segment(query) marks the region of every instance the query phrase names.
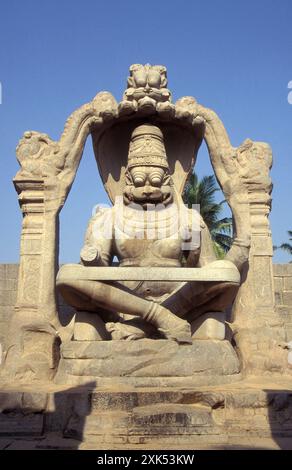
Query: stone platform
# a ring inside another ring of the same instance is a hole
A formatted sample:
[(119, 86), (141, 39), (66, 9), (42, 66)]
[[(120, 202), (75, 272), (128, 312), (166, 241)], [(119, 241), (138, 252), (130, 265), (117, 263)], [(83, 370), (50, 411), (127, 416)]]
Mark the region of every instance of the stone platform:
[(178, 345), (175, 341), (143, 339), (137, 341), (112, 340), (108, 341), (71, 341), (63, 344), (61, 348), (61, 358), (55, 383), (75, 385), (86, 383), (93, 381), (99, 386), (117, 384), (127, 384), (131, 386), (171, 386), (226, 383), (240, 379), (240, 367), (238, 358), (229, 341), (199, 340), (194, 340), (192, 345)]
[(68, 449), (132, 449), (171, 448), (175, 449), (226, 448), (281, 448), (281, 442), (285, 442), (285, 448), (292, 448), (292, 381), (279, 376), (272, 379), (258, 377), (222, 386), (183, 388), (169, 388), (165, 387), (149, 389), (141, 388), (95, 388), (95, 383), (89, 383), (85, 386), (70, 387), (47, 385), (10, 387), (3, 385), (0, 394), (0, 444), (7, 448)]

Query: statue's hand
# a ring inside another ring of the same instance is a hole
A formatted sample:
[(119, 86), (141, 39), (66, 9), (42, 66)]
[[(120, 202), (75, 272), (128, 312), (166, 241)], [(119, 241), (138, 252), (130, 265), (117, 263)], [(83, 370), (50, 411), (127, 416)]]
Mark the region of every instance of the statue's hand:
[(85, 245), (82, 249), (80, 255), (81, 260), (84, 265), (89, 265), (96, 264), (97, 261), (99, 257), (98, 249), (96, 247)]

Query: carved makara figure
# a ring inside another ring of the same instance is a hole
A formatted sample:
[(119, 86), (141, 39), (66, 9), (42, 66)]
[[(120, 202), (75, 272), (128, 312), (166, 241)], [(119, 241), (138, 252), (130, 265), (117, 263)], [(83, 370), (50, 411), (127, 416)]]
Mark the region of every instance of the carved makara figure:
[[(213, 312), (223, 312), (232, 301), (238, 288), (238, 270), (230, 261), (216, 261), (209, 231), (203, 220), (195, 209), (187, 209), (175, 188), (170, 174), (163, 134), (160, 128), (150, 122), (144, 122), (133, 129), (130, 140), (123, 195), (117, 198), (112, 208), (97, 209), (89, 223), (84, 246), (81, 251), (81, 265), (66, 265), (60, 270), (57, 280), (57, 286), (66, 301), (80, 311), (98, 314), (105, 324), (113, 339), (138, 339), (144, 337), (162, 337), (174, 340), (180, 343), (191, 343), (191, 323), (202, 314)], [(119, 269), (130, 267), (134, 270), (138, 268), (168, 268), (178, 273), (177, 268), (186, 267), (200, 267), (205, 276), (204, 281), (197, 280), (184, 282), (176, 280), (132, 280), (108, 281), (93, 279), (86, 276), (89, 267), (109, 267), (115, 257), (119, 260)], [(233, 281), (212, 282), (212, 270), (227, 268), (233, 275)]]

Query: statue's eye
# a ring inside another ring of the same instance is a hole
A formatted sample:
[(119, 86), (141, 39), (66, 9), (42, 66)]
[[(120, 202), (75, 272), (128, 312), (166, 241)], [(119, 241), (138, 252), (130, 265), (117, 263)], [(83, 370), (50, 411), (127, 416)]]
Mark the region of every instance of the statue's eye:
[(135, 186), (143, 186), (145, 183), (145, 174), (143, 173), (138, 173), (138, 172), (133, 175), (133, 179)]
[(156, 186), (161, 186), (162, 181), (162, 177), (161, 173), (157, 172), (155, 172), (150, 175), (150, 181), (151, 185)]

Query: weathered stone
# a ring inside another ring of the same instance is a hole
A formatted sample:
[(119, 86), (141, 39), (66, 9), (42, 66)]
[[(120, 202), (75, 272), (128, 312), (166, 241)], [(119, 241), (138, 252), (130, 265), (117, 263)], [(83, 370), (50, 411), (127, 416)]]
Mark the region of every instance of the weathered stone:
[(3, 290), (1, 291), (0, 292), (0, 303), (2, 307), (11, 307), (15, 305), (16, 297), (16, 291), (8, 290)]
[(90, 280), (96, 281), (100, 280), (105, 281), (167, 281), (203, 281), (208, 282), (219, 281), (239, 283), (240, 277), (238, 270), (230, 263), (222, 261), (214, 264), (207, 268), (185, 268), (181, 267), (180, 269), (167, 267), (137, 267), (133, 268), (129, 267), (85, 267), (81, 265), (71, 264), (65, 265), (60, 269), (59, 274), (60, 278), (68, 280)]
[(76, 316), (74, 328), (74, 340), (79, 341), (101, 341), (110, 339), (110, 335), (106, 330), (104, 322), (96, 315), (92, 313), (84, 312), (77, 312)]
[(163, 428), (171, 426), (187, 428), (191, 426), (202, 427), (209, 426), (214, 426), (214, 422), (212, 418), (212, 413), (210, 408), (202, 405), (170, 404), (161, 404), (157, 405), (151, 405), (134, 408), (131, 423), (133, 427), (138, 426), (142, 426), (145, 430), (145, 434), (149, 433), (155, 433), (155, 429), (152, 428), (159, 427), (159, 430), (156, 429), (160, 434), (164, 434)]
[(2, 321), (7, 323), (7, 327), (8, 329), (10, 319), (14, 312), (14, 306), (0, 306), (0, 321)]
[(43, 430), (44, 414), (34, 414), (24, 415), (20, 413), (11, 412), (6, 414), (0, 413), (0, 436), (21, 436), (25, 435), (32, 436), (38, 436), (42, 435)]
[(275, 304), (276, 306), (283, 305), (283, 301), (282, 292), (275, 292)]
[(7, 392), (0, 392), (0, 412), (2, 413), (3, 411), (7, 412), (8, 411), (12, 411), (17, 409), (21, 409), (22, 405), (22, 392), (11, 393)]
[[(286, 333), (286, 341), (288, 342), (292, 341), (292, 315), (291, 317), (291, 323), (286, 323), (286, 329), (285, 327)], [(292, 356), (291, 359), (289, 362), (292, 364)]]
[(0, 290), (12, 291), (16, 291), (17, 285), (17, 280), (15, 279), (2, 279), (4, 280), (0, 280)]
[(48, 394), (46, 392), (42, 392), (34, 393), (24, 391), (22, 398), (22, 409), (26, 411), (26, 412), (30, 411), (31, 412), (45, 412), (47, 409)]
[(285, 291), (285, 289), (282, 293), (283, 304), (286, 305), (291, 306), (292, 304), (292, 291)]
[[(239, 436), (243, 441), (247, 437), (253, 438), (273, 435), (278, 440), (280, 436), (292, 436), (292, 422), (291, 379), (278, 378), (277, 385), (262, 378), (262, 384), (257, 383), (258, 377), (249, 382), (244, 380), (236, 384), (211, 387), (193, 386), (188, 389), (183, 388), (167, 389), (163, 387), (159, 389), (149, 389), (129, 388), (122, 390), (107, 388), (107, 390), (92, 390), (88, 387), (64, 390), (51, 388), (49, 401), (54, 402), (54, 407), (49, 406), (41, 413), (31, 413), (28, 406), (21, 412), (11, 413), (8, 406), (5, 414), (0, 416), (0, 423), (6, 423), (9, 416), (8, 427), (2, 435), (12, 435), (11, 439), (23, 435), (30, 439), (44, 437), (44, 448), (72, 448), (76, 438), (84, 440), (84, 446), (91, 445), (93, 449), (112, 443), (118, 445), (122, 442), (125, 448), (129, 448), (130, 443), (154, 445), (161, 449), (167, 442), (171, 449), (179, 444), (183, 446), (194, 444), (197, 435), (205, 435), (207, 447), (221, 435), (223, 445), (227, 445), (228, 440)], [(30, 387), (25, 387), (27, 395), (33, 395), (35, 404), (42, 400), (43, 391), (33, 391)], [(17, 402), (17, 392), (7, 389), (6, 393), (10, 400), (10, 406)], [(45, 417), (41, 435), (34, 416)], [(71, 440), (66, 445), (62, 440), (62, 432)], [(28, 432), (28, 422), (34, 424)], [(39, 442), (36, 448), (43, 448)]]
[(285, 321), (289, 321), (289, 317), (292, 316), (292, 305), (281, 305), (277, 306), (277, 311), (280, 316), (284, 317)]
[(288, 291), (292, 291), (292, 276), (287, 276), (285, 277), (284, 278), (284, 286), (283, 290)]
[(281, 292), (283, 290), (284, 284), (284, 278), (282, 277), (274, 277), (274, 284), (275, 292)]
[(223, 312), (211, 312), (206, 314), (202, 315), (197, 319), (193, 321), (191, 325), (192, 335), (192, 339), (201, 339), (206, 340), (204, 339), (225, 340), (225, 324), (226, 314)]
[(18, 279), (19, 265), (17, 264), (6, 264), (6, 279), (12, 279), (12, 280), (16, 279), (16, 280)]
[(292, 276), (292, 264), (274, 264), (273, 267), (274, 276), (280, 276), (284, 277), (288, 276)]
[(80, 342), (73, 341), (62, 346), (62, 357), (57, 381), (66, 381), (66, 374), (97, 377), (122, 377), (126, 376), (139, 377), (188, 377), (198, 374), (206, 374), (210, 376), (239, 374), (239, 361), (229, 342), (225, 341), (220, 342), (195, 340), (192, 345), (186, 345), (180, 346), (173, 342), (164, 340), (144, 340), (125, 343), (124, 341), (88, 342), (84, 341)]

